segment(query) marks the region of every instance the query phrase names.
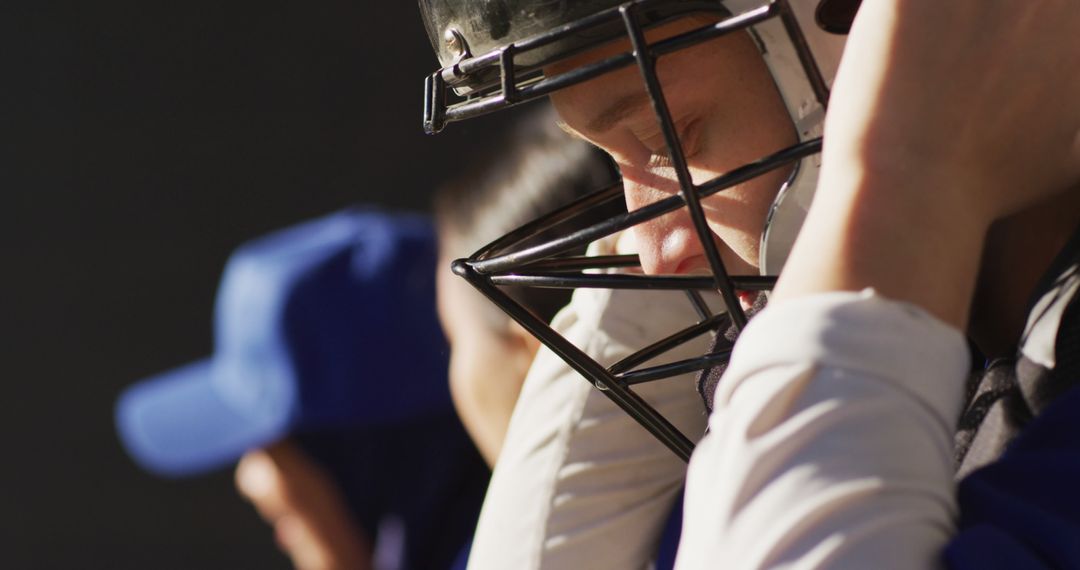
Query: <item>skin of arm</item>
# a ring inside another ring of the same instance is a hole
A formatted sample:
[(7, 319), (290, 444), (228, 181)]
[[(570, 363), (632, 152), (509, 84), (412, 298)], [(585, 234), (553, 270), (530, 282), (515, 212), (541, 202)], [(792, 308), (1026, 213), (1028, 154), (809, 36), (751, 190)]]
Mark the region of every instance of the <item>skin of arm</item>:
[(821, 179), (816, 200), (775, 293), (774, 302), (818, 292), (873, 287), (889, 298), (913, 303), (961, 330), (966, 327), (988, 228), (996, 221), (1052, 201), (1071, 202), (1080, 172), (1080, 74), (1061, 71), (1080, 69), (1080, 45), (1074, 33), (1080, 28), (1080, 3), (1070, 0), (1022, 3), (961, 0), (944, 3), (927, 0), (866, 0), (853, 26), (830, 103)]

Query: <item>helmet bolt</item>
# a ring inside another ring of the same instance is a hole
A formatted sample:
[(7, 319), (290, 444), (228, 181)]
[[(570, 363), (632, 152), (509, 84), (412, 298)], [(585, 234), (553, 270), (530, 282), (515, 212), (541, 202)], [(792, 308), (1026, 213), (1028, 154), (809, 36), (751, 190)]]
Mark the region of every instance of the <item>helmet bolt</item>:
[(452, 28), (448, 28), (444, 34), (444, 40), (447, 50), (456, 58), (463, 58), (466, 54), (466, 45), (464, 39), (458, 31)]

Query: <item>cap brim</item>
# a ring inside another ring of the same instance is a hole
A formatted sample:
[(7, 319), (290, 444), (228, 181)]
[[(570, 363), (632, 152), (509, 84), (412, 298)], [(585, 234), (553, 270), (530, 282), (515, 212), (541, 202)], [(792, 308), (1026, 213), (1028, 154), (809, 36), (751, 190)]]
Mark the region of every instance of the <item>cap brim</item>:
[(209, 358), (145, 380), (125, 390), (118, 400), (115, 412), (118, 432), (127, 451), (140, 466), (157, 474), (174, 477), (198, 474), (232, 463), (248, 450), (273, 442), (284, 434), (286, 418), (252, 417), (242, 414), (222, 400), (212, 382), (213, 362)]

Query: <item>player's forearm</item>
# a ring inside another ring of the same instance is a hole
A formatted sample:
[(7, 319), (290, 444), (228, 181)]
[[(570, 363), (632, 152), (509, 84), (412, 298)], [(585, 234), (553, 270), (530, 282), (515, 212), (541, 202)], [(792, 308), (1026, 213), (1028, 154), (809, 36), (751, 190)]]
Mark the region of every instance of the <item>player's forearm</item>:
[(891, 299), (915, 304), (960, 330), (965, 330), (988, 222), (954, 196), (953, 188), (973, 182), (915, 166), (878, 168), (848, 162), (823, 172), (817, 197), (774, 294), (773, 303), (826, 291), (855, 291), (870, 287)]
[(964, 328), (984, 234), (991, 222), (1017, 213), (1076, 184), (1080, 173), (1080, 111), (1076, 104), (1080, 74), (1062, 74), (1061, 69), (1076, 69), (1080, 58), (1080, 43), (1074, 41), (1080, 18), (1075, 2), (1038, 2), (991, 4), (979, 1), (883, 0), (863, 3), (851, 31), (831, 96), (821, 177), (812, 211), (786, 268), (775, 301), (819, 291), (857, 290), (870, 285), (891, 297), (915, 303), (957, 327)]

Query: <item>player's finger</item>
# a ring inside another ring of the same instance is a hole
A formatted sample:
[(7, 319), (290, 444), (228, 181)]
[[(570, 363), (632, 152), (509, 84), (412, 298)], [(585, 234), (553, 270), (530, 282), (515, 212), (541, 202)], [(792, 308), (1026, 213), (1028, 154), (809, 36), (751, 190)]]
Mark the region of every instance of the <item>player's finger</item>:
[(292, 511), (292, 500), (286, 490), (287, 486), (284, 481), (287, 476), (266, 450), (257, 450), (245, 454), (238, 463), (235, 473), (235, 484), (241, 495), (251, 501), (261, 516), (270, 523)]

